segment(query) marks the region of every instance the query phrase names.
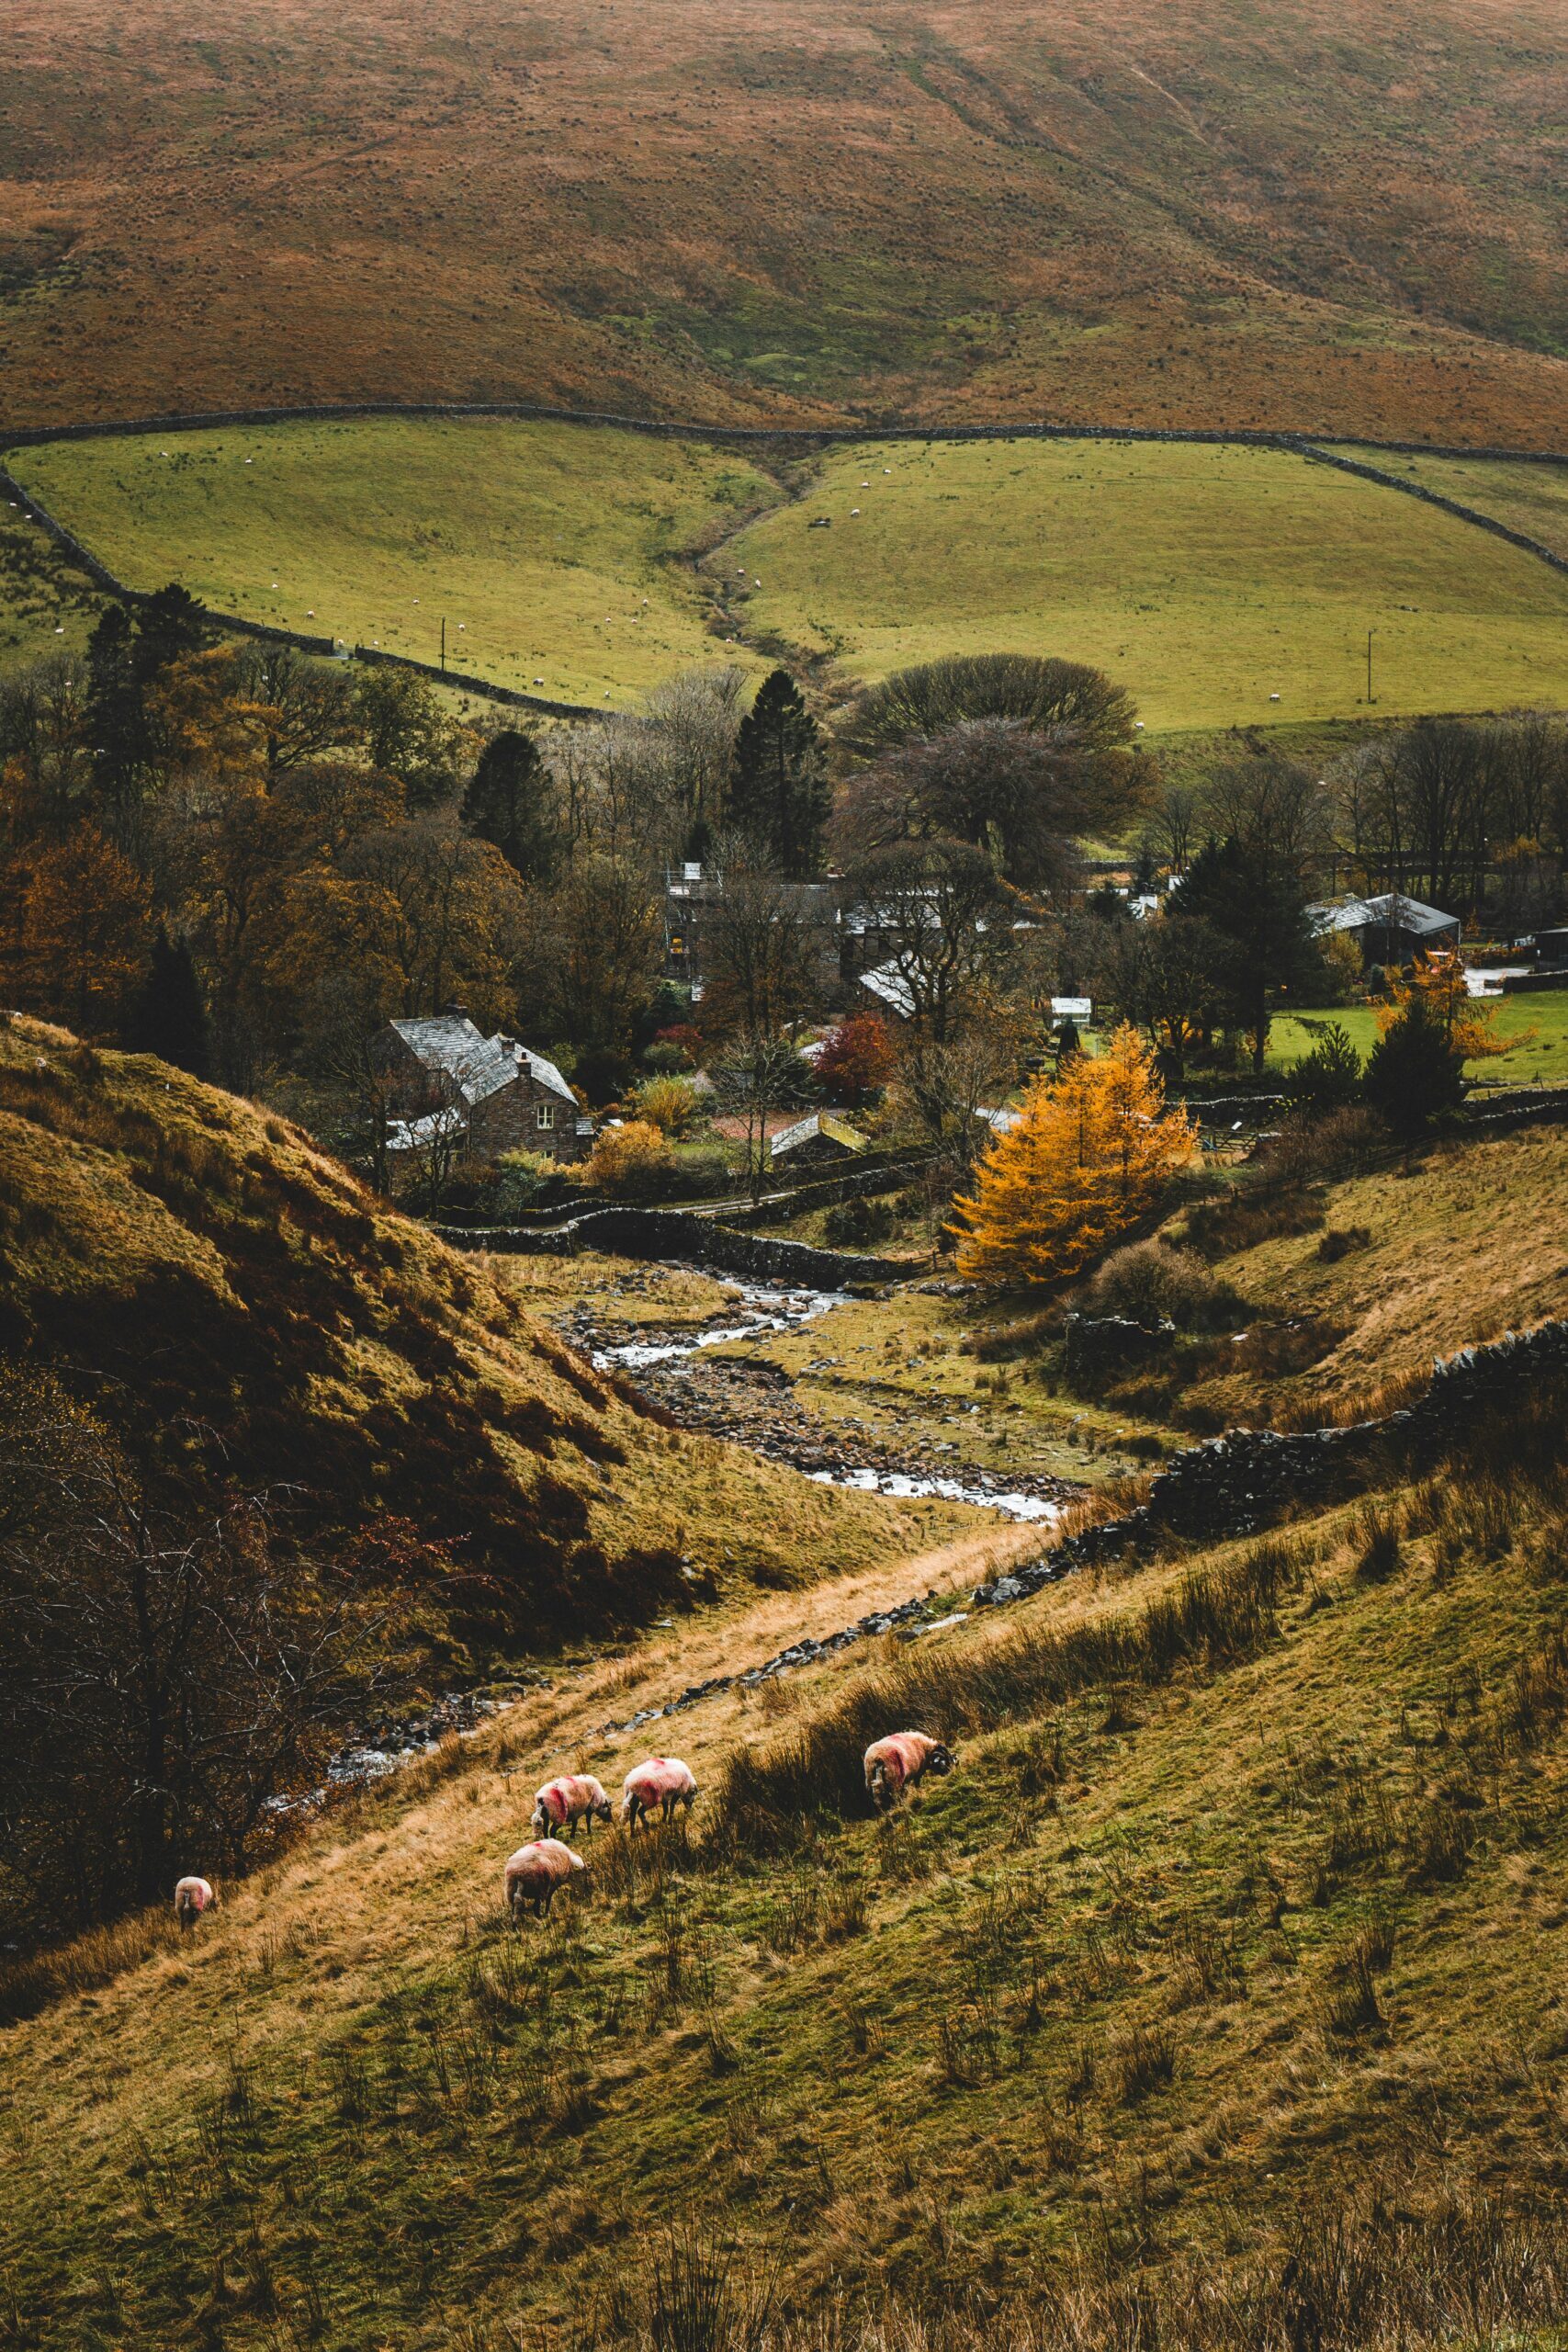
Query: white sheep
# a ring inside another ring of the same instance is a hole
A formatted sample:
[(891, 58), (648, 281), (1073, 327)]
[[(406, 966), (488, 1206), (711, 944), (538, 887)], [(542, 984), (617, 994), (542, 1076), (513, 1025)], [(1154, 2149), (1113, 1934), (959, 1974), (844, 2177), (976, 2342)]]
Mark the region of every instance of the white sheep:
[(907, 1730), (888, 1736), (868, 1746), (863, 1760), (866, 1788), (878, 1812), (888, 1809), (908, 1788), (917, 1782), (929, 1771), (942, 1777), (954, 1769), (956, 1759), (949, 1748), (925, 1733)]
[(205, 1878), (190, 1874), (177, 1881), (174, 1897), (176, 1918), (182, 1932), (188, 1931), (203, 1913), (216, 1904), (215, 1890)]
[(633, 1828), (658, 1811), (664, 1822), (671, 1821), (677, 1805), (683, 1805), (689, 1817), (690, 1807), (699, 1792), (691, 1769), (682, 1759), (658, 1757), (646, 1759), (627, 1774), (623, 1784), (621, 1819)]
[(508, 1860), (503, 1870), (506, 1901), (513, 1919), (520, 1923), (525, 1906), (531, 1905), (536, 1917), (547, 1917), (556, 1893), (574, 1873), (583, 1871), (587, 1867), (582, 1858), (558, 1839), (545, 1838), (520, 1847)]
[(536, 1792), (531, 1824), (536, 1837), (551, 1836), (562, 1828), (575, 1832), (580, 1822), (586, 1822), (590, 1829), (596, 1819), (607, 1822), (612, 1818), (612, 1804), (601, 1782), (592, 1775), (563, 1775), (547, 1783)]

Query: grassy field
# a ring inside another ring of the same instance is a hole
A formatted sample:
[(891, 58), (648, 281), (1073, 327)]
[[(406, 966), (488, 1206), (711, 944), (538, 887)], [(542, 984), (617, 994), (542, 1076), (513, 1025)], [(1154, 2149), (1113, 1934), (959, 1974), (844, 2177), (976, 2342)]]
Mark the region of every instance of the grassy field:
[(103, 601), (86, 578), (73, 570), (46, 535), (0, 499), (0, 672), (61, 651), (78, 652), (84, 646)]
[(767, 514), (708, 560), (751, 630), (768, 630), (871, 675), (950, 650), (1044, 649), (1100, 664), (1131, 686), (1151, 731), (1347, 716), (1364, 707), (1366, 630), (1376, 629), (1378, 715), (1568, 701), (1568, 581), (1452, 519), (1292, 457), (1239, 447), (1022, 443), (869, 445), (828, 458), (818, 485), (797, 503)]
[[(677, 1741), (705, 1792), (693, 1837), (594, 1836), (589, 1876), (519, 1937), (500, 1912), (501, 1868), (547, 1773), (586, 1765), (613, 1786), (649, 1740), (604, 1723), (833, 1620), (810, 1595), (567, 1681), (337, 1814), (181, 1944), (163, 1918), (126, 1932), (110, 1983), (102, 1944), (64, 1961), (79, 1989), (6, 2036), (7, 2192), (0, 2235), (13, 2339), (45, 2352), (126, 2343), (436, 2347), (700, 2340), (648, 2328), (653, 2270), (671, 2232), (705, 2224), (736, 2243), (744, 2281), (773, 2270), (783, 2312), (846, 2307), (918, 2305), (940, 2320), (984, 2293), (987, 2344), (1007, 2346), (1012, 2297), (1049, 2328), (1062, 2295), (1122, 2286), (1121, 2323), (1032, 2342), (1144, 2346), (1194, 2270), (1213, 2303), (1293, 2266), (1303, 2294), (1384, 2215), (1379, 2290), (1436, 2292), (1482, 2215), (1517, 2217), (1536, 2260), (1562, 2258), (1546, 2220), (1561, 2195), (1564, 2050), (1562, 1480), (1479, 1474), (1308, 1519), (1274, 1542), (1067, 1583), (1012, 1613), (833, 1657), (765, 1693), (718, 1693), (681, 1716)], [(959, 1769), (879, 1825), (850, 1793), (868, 1724), (928, 1719), (957, 1746)], [(1453, 2325), (1334, 2342), (1557, 2342), (1504, 2323), (1555, 2312), (1550, 2278), (1531, 2311), (1526, 2256), (1494, 2267)], [(931, 1587), (962, 1593), (982, 1565), (975, 1544), (834, 1595), (843, 1613)]]
[(1406, 454), (1348, 445), (1342, 452), (1472, 507), (1535, 539), (1568, 559), (1568, 463), (1542, 464)]
[(1231, 447), (1027, 443), (865, 445), (830, 454), (801, 497), (788, 498), (750, 462), (699, 445), (545, 424), (377, 420), (54, 446), (17, 455), (19, 476), (134, 586), (177, 577), (216, 607), (433, 659), (446, 616), (449, 661), (493, 680), (599, 707), (620, 707), (682, 667), (709, 659), (815, 658), (841, 684), (951, 650), (1043, 649), (1099, 663), (1132, 686), (1152, 737), (1246, 723), (1305, 729), (1365, 711), (1365, 630), (1376, 628), (1378, 715), (1568, 702), (1568, 585), (1526, 556), (1398, 496), (1283, 454)]
[[(1495, 1036), (1501, 1041), (1513, 1040), (1506, 1054), (1469, 1063), (1466, 1073), (1473, 1082), (1512, 1085), (1568, 1083), (1568, 992), (1545, 991), (1489, 1001)], [(1312, 1049), (1325, 1024), (1338, 1021), (1364, 1058), (1377, 1040), (1376, 1013), (1370, 1006), (1354, 1006), (1327, 1012), (1276, 1018), (1270, 1028), (1269, 1059), (1274, 1069), (1285, 1070)]]
[(516, 423), (371, 420), (67, 445), (17, 453), (17, 476), (133, 587), (152, 588), (173, 577), (217, 609), (436, 661), (445, 616), (448, 665), (557, 698), (612, 707), (721, 650), (704, 628), (704, 599), (675, 551), (775, 489), (748, 463), (694, 443)]

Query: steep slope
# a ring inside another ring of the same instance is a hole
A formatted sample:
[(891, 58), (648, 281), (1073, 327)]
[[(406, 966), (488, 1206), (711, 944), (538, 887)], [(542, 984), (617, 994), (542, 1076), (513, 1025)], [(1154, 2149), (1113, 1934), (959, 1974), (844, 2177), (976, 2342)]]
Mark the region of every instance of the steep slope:
[[(694, 1839), (595, 1838), (589, 1881), (518, 1940), (498, 1912), (500, 1873), (537, 1778), (576, 1761), (617, 1778), (647, 1741), (602, 1727), (656, 1691), (596, 1682), (521, 1708), (406, 1784), (361, 1800), (180, 1948), (155, 1950), (105, 1991), (0, 2037), (14, 2135), (6, 2233), (16, 2336), (39, 2347), (117, 2341), (504, 2346), (570, 2320), (567, 2341), (604, 2343), (637, 2327), (670, 2225), (732, 2233), (753, 2277), (772, 2261), (786, 2307), (848, 2303), (850, 2325), (812, 2340), (852, 2344), (857, 2297), (923, 2311), (932, 2343), (1010, 2343), (1005, 2305), (1032, 2300), (1038, 2346), (1479, 2341), (1561, 2310), (1565, 2012), (1560, 1966), (1568, 1634), (1562, 1567), (1565, 1492), (1548, 1416), (1418, 1490), (1318, 1518), (1279, 1539), (1049, 1590), (1002, 1622), (969, 1622), (888, 1657), (849, 1652), (774, 1690), (762, 1722), (734, 1691), (691, 1709), (678, 1736), (708, 1794)], [(959, 1770), (878, 1825), (853, 1795), (866, 1725), (925, 1717), (957, 1742)], [(730, 1663), (777, 1636), (739, 1623)]]
[(0, 100), (0, 346), (10, 423), (358, 397), (518, 398), (744, 423), (840, 416), (1033, 416), (1148, 424), (1267, 425), (1469, 442), (1550, 440), (1561, 416), (1568, 297), (1561, 229), (1562, 25), (1549, 0), (1429, 0), (1416, 28), (1398, 1), (1073, 0), (1044, 17), (1024, 0), (964, 10), (939, 1), (670, 1), (650, 17), (574, 0), (499, 0), (482, 11), (445, 0), (242, 0), (217, 17), (186, 0), (20, 0), (7, 11), (8, 72)]
[(61, 1031), (15, 1016), (0, 1023), (0, 1349), (52, 1368), (122, 1436), (136, 1464), (171, 1496), (222, 1486), (285, 1490), (290, 1523), (315, 1538), (364, 1544), (409, 1537), (433, 1548), (456, 1623), (515, 1647), (646, 1621), (678, 1598), (713, 1597), (751, 1575), (784, 1584), (905, 1552), (957, 1516), (827, 1491), (723, 1445), (669, 1431), (561, 1345), (484, 1272), (387, 1209), (298, 1130), (149, 1057), (95, 1052)]

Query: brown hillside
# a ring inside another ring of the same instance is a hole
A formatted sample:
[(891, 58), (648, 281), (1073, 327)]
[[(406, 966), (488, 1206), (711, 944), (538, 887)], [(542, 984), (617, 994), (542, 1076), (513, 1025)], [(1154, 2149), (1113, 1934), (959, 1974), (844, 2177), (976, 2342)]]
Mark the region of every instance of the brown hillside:
[(903, 1554), (956, 1521), (942, 1505), (902, 1511), (874, 1498), (838, 1494), (716, 1442), (668, 1430), (605, 1384), (472, 1263), (386, 1208), (294, 1127), (147, 1057), (95, 1052), (59, 1031), (15, 1016), (0, 1024), (0, 1349), (49, 1363), (126, 1439), (133, 1460), (174, 1491), (222, 1484), (288, 1491), (287, 1510), (309, 1536), (368, 1544), (410, 1532), (450, 1568), (449, 1602), (459, 1625), (514, 1643), (643, 1621), (683, 1597), (716, 1593), (753, 1574), (776, 1586)]
[(444, 0), (242, 0), (217, 15), (186, 0), (15, 0), (0, 105), (0, 348), (9, 423), (330, 399), (512, 398), (757, 423), (851, 415), (1261, 426), (1525, 445), (1561, 438), (1568, 295), (1559, 211), (1564, 100), (1561, 12), (1543, 0), (1430, 0), (1416, 28), (1397, 1), (1074, 0), (1046, 15), (1016, 0), (982, 9), (818, 0), (671, 0), (652, 15), (566, 0), (501, 0), (481, 12)]

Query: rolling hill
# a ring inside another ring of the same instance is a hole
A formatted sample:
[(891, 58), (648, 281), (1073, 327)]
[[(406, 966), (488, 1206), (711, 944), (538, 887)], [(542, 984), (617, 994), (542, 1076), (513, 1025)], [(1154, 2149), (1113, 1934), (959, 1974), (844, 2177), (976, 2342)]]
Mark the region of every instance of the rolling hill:
[(724, 422), (1050, 417), (1109, 423), (1292, 427), (1366, 437), (1538, 446), (1561, 432), (1568, 308), (1561, 220), (1563, 62), (1560, 13), (1545, 0), (1429, 0), (1416, 28), (1397, 1), (1070, 0), (1046, 18), (1020, 0), (979, 11), (884, 0), (852, 11), (835, 0), (671, 0), (652, 17), (575, 1), (241, 0), (217, 16), (185, 0), (16, 0), (0, 103), (0, 362), (10, 424), (354, 398), (510, 398)]

